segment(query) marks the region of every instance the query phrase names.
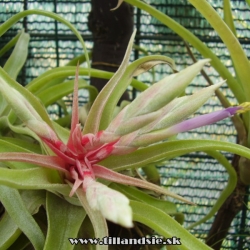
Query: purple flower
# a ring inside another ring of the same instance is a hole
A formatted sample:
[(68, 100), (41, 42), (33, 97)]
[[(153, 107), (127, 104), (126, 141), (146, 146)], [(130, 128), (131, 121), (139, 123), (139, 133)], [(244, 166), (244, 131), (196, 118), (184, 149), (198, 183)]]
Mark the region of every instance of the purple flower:
[(137, 133), (134, 137), (134, 139), (132, 143), (131, 142), (131, 146), (143, 146), (154, 143), (175, 135), (179, 133), (189, 131), (193, 129), (208, 125), (232, 116), (238, 113), (242, 113), (247, 111), (250, 110), (250, 104), (246, 102), (238, 106), (232, 107), (217, 111), (207, 114), (198, 116), (187, 120), (182, 121), (171, 126), (163, 129), (153, 131), (148, 133), (142, 134)]
[(188, 131), (193, 129), (212, 124), (216, 122), (232, 116), (236, 114), (238, 110), (241, 110), (242, 108), (241, 106), (238, 106), (234, 107), (230, 107), (225, 109), (202, 115), (183, 121), (168, 128), (164, 131), (168, 134), (168, 137), (179, 133)]

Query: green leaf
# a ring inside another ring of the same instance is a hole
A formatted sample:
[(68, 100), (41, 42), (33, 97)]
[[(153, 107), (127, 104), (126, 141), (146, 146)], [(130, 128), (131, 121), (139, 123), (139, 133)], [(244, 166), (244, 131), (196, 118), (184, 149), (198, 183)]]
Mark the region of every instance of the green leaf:
[(113, 183), (109, 185), (109, 187), (123, 193), (124, 194), (130, 199), (142, 202), (150, 205), (153, 206), (167, 214), (174, 214), (177, 212), (175, 204), (169, 201), (158, 199), (151, 196), (145, 192), (142, 191), (134, 187), (128, 186), (123, 185), (115, 183)]
[(243, 49), (238, 40), (227, 25), (222, 19), (219, 15), (210, 4), (205, 0), (188, 0), (207, 20), (215, 30), (218, 34), (228, 49), (232, 59), (238, 76), (243, 87), (245, 99), (246, 101), (250, 101), (250, 94), (249, 77), (250, 65), (246, 54)]
[(70, 132), (69, 129), (67, 129), (61, 126), (55, 122), (52, 122), (56, 132), (60, 139), (61, 140), (66, 144), (68, 140)]
[(29, 41), (30, 37), (29, 34), (22, 32), (17, 42), (13, 51), (4, 66), (4, 69), (9, 75), (11, 77), (15, 80), (17, 76), (21, 69), (24, 65), (26, 61), (28, 53), (28, 49)]
[(8, 249), (9, 250), (18, 250), (16, 249), (23, 250), (35, 249), (32, 246), (32, 245), (29, 240), (26, 236), (26, 235), (22, 233), (18, 238)]
[(0, 145), (2, 145), (2, 143), (9, 143), (10, 146), (8, 150), (7, 149), (3, 150), (0, 149), (0, 152), (14, 152), (16, 151), (16, 147), (19, 147), (23, 149), (23, 151), (17, 151), (20, 152), (28, 152), (41, 153), (41, 149), (39, 145), (34, 141), (30, 140), (30, 142), (28, 139), (26, 140), (18, 138), (8, 137), (3, 137), (1, 138), (0, 139)]
[(225, 151), (237, 154), (245, 157), (250, 159), (250, 149), (233, 143), (211, 140), (180, 140), (176, 141), (164, 142), (157, 144), (140, 149), (130, 154), (126, 155), (112, 156), (102, 161), (98, 164), (117, 171), (121, 171), (126, 169), (142, 167), (153, 162), (158, 161), (164, 159), (169, 159), (192, 152), (199, 151), (203, 151), (216, 150)]
[(188, 250), (192, 249), (193, 250), (211, 250), (211, 248), (206, 245), (190, 233), (177, 222), (170, 216), (156, 208), (150, 205), (136, 201), (131, 201), (130, 204), (132, 208), (133, 212), (133, 220), (142, 223), (155, 230), (159, 234), (167, 238), (175, 237), (180, 238), (181, 245), (177, 245), (179, 249)]
[[(1, 153), (8, 152), (24, 152), (31, 153), (32, 151), (28, 149), (33, 146), (23, 140), (21, 140), (14, 138), (10, 138), (2, 137), (0, 140), (0, 146), (1, 144), (0, 151)], [(36, 167), (36, 165), (28, 163), (18, 162), (8, 162), (8, 164), (11, 168), (22, 169), (27, 168), (31, 168)], [(34, 145), (34, 149), (37, 150), (36, 145)], [(25, 147), (23, 146), (27, 146), (27, 148)]]
[[(49, 70), (45, 72), (26, 85), (26, 88), (30, 90), (31, 92), (36, 94), (38, 93), (45, 88), (49, 87), (51, 84), (53, 87), (54, 81), (55, 79), (59, 79), (63, 77), (75, 76), (76, 68), (77, 67), (69, 66), (65, 66)], [(100, 70), (92, 69), (79, 68), (79, 75), (83, 75), (85, 76), (90, 74), (92, 78), (93, 77), (106, 79), (110, 79), (114, 74), (114, 73)], [(131, 85), (137, 89), (141, 91), (147, 89), (147, 85), (141, 82), (134, 79), (133, 78)]]
[(20, 235), (22, 232), (18, 227), (11, 217), (9, 215), (6, 211), (2, 217), (1, 216), (0, 225), (1, 238), (0, 245), (0, 250), (5, 250), (9, 248), (13, 243)]
[(86, 214), (82, 207), (78, 207), (69, 203), (63, 199), (51, 193), (47, 192), (47, 197), (46, 208), (48, 220), (48, 230), (44, 248), (42, 249), (47, 250), (55, 249), (66, 250), (70, 250), (74, 248), (74, 245), (71, 245), (68, 238), (76, 238), (81, 225), (86, 215)]
[[(94, 230), (91, 222), (88, 216), (86, 216), (79, 231), (78, 237), (81, 238), (87, 239), (90, 238), (95, 238)], [(96, 248), (96, 246), (92, 244), (89, 243), (88, 245), (84, 245), (84, 249), (85, 250), (95, 250)], [(80, 244), (76, 244), (74, 250), (82, 250), (83, 248), (83, 246)]]
[(44, 189), (49, 190), (54, 192), (58, 192), (65, 195), (69, 195), (70, 189), (67, 184), (62, 184), (62, 181), (59, 176), (57, 171), (49, 169), (38, 167), (39, 168), (25, 169), (20, 170), (18, 169), (12, 169), (0, 168), (0, 185), (5, 185), (13, 188), (20, 189), (36, 189), (34, 190)]
[[(250, 101), (250, 89), (249, 80), (250, 64), (247, 56), (241, 45), (236, 37), (231, 30), (214, 9), (206, 0), (189, 0), (190, 3), (203, 15), (218, 34), (224, 43), (226, 45), (232, 59), (236, 74), (239, 80), (240, 86), (238, 86), (238, 91), (243, 90), (242, 97), (246, 101)], [(250, 125), (250, 117), (249, 113), (244, 113), (243, 118), (249, 131)], [(250, 135), (248, 132), (248, 139), (247, 137), (248, 146), (250, 146)], [(234, 93), (235, 96), (238, 93)]]
[(153, 183), (155, 184), (159, 184), (160, 182), (160, 175), (156, 167), (156, 164), (150, 164), (146, 166), (142, 168), (142, 169), (146, 176), (148, 181)]
[[(55, 102), (59, 99), (73, 92), (74, 88), (74, 80), (72, 80), (48, 88), (38, 93), (37, 96), (43, 103), (46, 107), (49, 105), (53, 104)], [(94, 100), (98, 94), (98, 92), (96, 88), (86, 83), (87, 82), (79, 78), (79, 84), (78, 88), (81, 89), (86, 89), (89, 91), (90, 97), (90, 101), (94, 101)]]
[(45, 205), (45, 202), (46, 194), (44, 190), (20, 190), (19, 192), (21, 196), (24, 203), (28, 210), (32, 215), (37, 213), (41, 205)]
[[(79, 56), (78, 56), (74, 58), (66, 64), (64, 65), (67, 66), (77, 66), (78, 61), (79, 62), (79, 66), (80, 65), (87, 60), (85, 55), (84, 54)], [(47, 89), (47, 86), (54, 86), (61, 83), (65, 81), (66, 77), (61, 77), (63, 78), (57, 78), (51, 81), (49, 85), (45, 84), (47, 85), (42, 86), (40, 90), (44, 90)], [(89, 59), (91, 59), (91, 53), (89, 53)]]
[[(15, 45), (15, 48), (6, 62), (4, 66), (4, 70), (15, 80), (17, 76), (21, 69), (24, 65), (26, 61), (28, 53), (28, 48), (30, 36), (22, 31), (5, 46), (0, 52), (0, 54), (4, 54), (8, 49)], [(0, 106), (1, 113), (6, 112), (6, 107), (8, 111), (6, 100), (2, 99), (2, 95), (0, 92), (0, 96), (1, 108)]]
[(0, 199), (5, 208), (13, 220), (22, 231), (29, 239), (33, 245), (36, 250), (42, 250), (43, 248), (45, 239), (43, 234), (40, 228), (24, 204), (22, 199), (20, 195), (17, 190), (4, 186), (0, 186)]
[[(27, 240), (23, 239), (27, 237), (19, 236), (22, 232), (18, 227), (17, 225), (9, 215), (7, 211), (6, 210), (0, 222), (0, 230), (1, 234), (0, 249), (1, 250), (7, 249), (10, 246), (14, 249), (12, 244), (15, 242), (16, 245), (16, 239), (18, 238), (17, 242), (18, 241), (22, 239), (25, 240), (24, 245)], [(24, 190), (20, 192), (20, 193), (22, 200), (28, 210), (31, 214), (34, 214), (38, 212), (39, 208), (42, 204), (45, 204), (45, 191), (36, 191)]]
[(232, 13), (230, 0), (223, 0), (223, 4), (224, 16), (224, 20), (225, 22), (228, 26), (235, 36), (237, 36), (235, 27)]
[(18, 40), (22, 32), (19, 32), (16, 36), (9, 41), (1, 50), (0, 48), (0, 56), (1, 56), (3, 55), (13, 47), (14, 47)]

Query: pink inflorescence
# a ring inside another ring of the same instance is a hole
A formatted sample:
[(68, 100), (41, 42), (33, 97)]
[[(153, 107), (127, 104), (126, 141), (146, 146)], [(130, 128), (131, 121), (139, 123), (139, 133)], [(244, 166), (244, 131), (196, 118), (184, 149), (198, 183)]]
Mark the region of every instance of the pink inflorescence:
[(67, 172), (66, 178), (70, 181), (74, 181), (75, 183), (70, 196), (72, 196), (76, 190), (83, 182), (85, 176), (89, 176), (94, 179), (95, 175), (92, 166), (112, 154), (112, 152), (117, 141), (106, 143), (100, 143), (99, 138), (100, 133), (97, 134), (97, 136), (90, 134), (82, 135), (80, 127), (80, 124), (77, 124), (72, 134), (72, 138), (66, 145), (58, 139), (54, 141), (52, 141), (47, 138), (41, 138), (51, 149), (54, 153), (64, 161), (64, 168)]

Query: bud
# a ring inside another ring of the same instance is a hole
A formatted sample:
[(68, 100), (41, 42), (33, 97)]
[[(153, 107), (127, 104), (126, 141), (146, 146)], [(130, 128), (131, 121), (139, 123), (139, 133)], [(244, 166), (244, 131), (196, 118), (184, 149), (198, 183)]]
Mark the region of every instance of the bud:
[(130, 228), (133, 226), (132, 219), (132, 210), (129, 204), (129, 200), (126, 196), (119, 192), (112, 189), (101, 183), (97, 182), (92, 178), (88, 176), (86, 176), (83, 183), (83, 187), (86, 191), (86, 196), (89, 204), (92, 209), (100, 211), (105, 218), (113, 222), (125, 227)]

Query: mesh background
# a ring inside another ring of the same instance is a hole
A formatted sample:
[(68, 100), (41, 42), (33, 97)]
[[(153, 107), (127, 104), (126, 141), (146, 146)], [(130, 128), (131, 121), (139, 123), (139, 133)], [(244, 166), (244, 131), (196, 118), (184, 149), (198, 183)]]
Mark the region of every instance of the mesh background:
[[(185, 226), (190, 225), (204, 216), (212, 206), (227, 182), (228, 176), (223, 167), (214, 160), (203, 153), (197, 152), (170, 160), (158, 167), (162, 177), (162, 184), (174, 191), (196, 203), (195, 208), (178, 203), (178, 210), (185, 213)], [(18, 77), (18, 81), (24, 86), (42, 73), (57, 66), (63, 66), (73, 58), (80, 55), (82, 51), (81, 45), (77, 39), (66, 26), (51, 19), (43, 16), (32, 15), (25, 18), (13, 26), (0, 40), (1, 47), (5, 44), (23, 28), (30, 34), (29, 55), (26, 65)], [(135, 9), (135, 25), (137, 29), (136, 43), (150, 54), (159, 54), (168, 56), (175, 60), (178, 71), (193, 63), (188, 54), (181, 38), (168, 28), (145, 12)], [(146, 0), (153, 6), (169, 16), (188, 29), (205, 43), (222, 61), (234, 75), (229, 53), (210, 25), (186, 0)], [(91, 8), (90, 1), (60, 0), (48, 1), (44, 0), (30, 1), (11, 1), (1, 0), (0, 5), (0, 24), (20, 11), (28, 9), (40, 9), (55, 12), (67, 19), (79, 30), (83, 37), (89, 50), (92, 48), (92, 36), (88, 29), (87, 22), (88, 14)], [(250, 216), (248, 199), (244, 210), (238, 214), (231, 226), (227, 237), (223, 244), (223, 249), (250, 249)], [(213, 139), (232, 142), (236, 142), (236, 133), (229, 118), (215, 124), (181, 134), (177, 138), (196, 138)], [(244, 0), (232, 1), (232, 9), (239, 39), (248, 57), (250, 56), (250, 11)], [(139, 76), (139, 80), (149, 84), (160, 79), (172, 71), (166, 66), (159, 65), (154, 70)], [(196, 114), (203, 114), (222, 108), (216, 97), (212, 97)], [(192, 233), (203, 240), (206, 236), (213, 220), (213, 219), (193, 229)], [(207, 85), (201, 74), (191, 83), (187, 90), (188, 95)], [(216, 83), (222, 80), (213, 68), (206, 66), (205, 70), (213, 82)], [(219, 14), (223, 15), (222, 0), (209, 0)], [(232, 94), (226, 87), (222, 85), (221, 90), (234, 105), (235, 101)], [(53, 105), (48, 109), (54, 117), (58, 116), (60, 111), (57, 105)], [(87, 92), (81, 91), (81, 103), (87, 102), (88, 98)], [(144, 55), (135, 51), (131, 58), (133, 60)], [(0, 64), (2, 67), (10, 54), (6, 54), (1, 59)], [(197, 59), (202, 58), (198, 52), (191, 48)], [(232, 154), (225, 153), (226, 157), (231, 160)], [(72, 98), (68, 98), (69, 110)]]

